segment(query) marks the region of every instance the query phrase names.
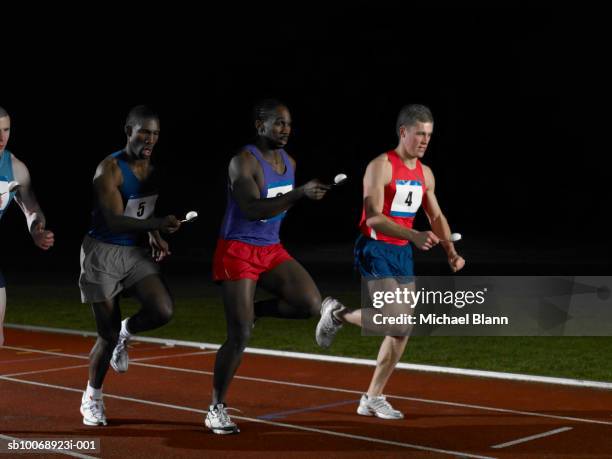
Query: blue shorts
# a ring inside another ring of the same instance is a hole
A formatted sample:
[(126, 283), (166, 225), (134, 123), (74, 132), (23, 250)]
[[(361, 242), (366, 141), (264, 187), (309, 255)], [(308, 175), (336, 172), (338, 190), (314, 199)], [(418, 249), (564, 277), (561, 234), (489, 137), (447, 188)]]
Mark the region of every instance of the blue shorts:
[[(400, 246), (372, 239), (360, 234), (356, 240), (354, 250), (355, 264), (363, 278), (368, 279), (388, 278), (390, 277), (399, 278), (411, 278), (414, 276), (414, 267), (411, 244), (409, 243), (404, 246)], [(412, 282), (412, 279), (405, 279), (404, 281)]]
[(0, 288), (4, 288), (6, 284), (5, 281), (5, 279), (1, 271), (0, 272)]

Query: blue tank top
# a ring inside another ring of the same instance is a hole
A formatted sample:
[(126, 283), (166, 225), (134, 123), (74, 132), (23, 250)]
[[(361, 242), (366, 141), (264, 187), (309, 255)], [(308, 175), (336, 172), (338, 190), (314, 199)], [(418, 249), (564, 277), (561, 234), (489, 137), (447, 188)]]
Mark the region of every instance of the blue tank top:
[[(280, 243), (279, 233), (282, 220), (286, 216), (286, 211), (266, 220), (249, 220), (244, 216), (232, 194), (231, 188), (228, 182), (227, 193), (227, 205), (219, 237), (226, 240), (236, 240), (258, 246), (265, 246)], [(260, 198), (273, 198), (289, 192), (294, 188), (294, 168), (285, 150), (280, 151), (285, 167), (285, 172), (279, 175), (263, 157), (261, 153), (255, 145), (248, 145), (243, 148), (250, 152), (257, 160), (262, 168), (264, 177), (263, 186), (260, 190)]]
[[(13, 181), (14, 179), (12, 163), (12, 155), (6, 148), (0, 157), (0, 194), (8, 191), (9, 182)], [(0, 219), (1, 219), (5, 211), (15, 195), (15, 191), (14, 192), (2, 194), (0, 208)]]
[[(143, 183), (137, 178), (129, 166), (126, 160), (126, 153), (122, 150), (111, 155), (112, 157), (116, 158), (123, 177), (123, 182), (120, 188), (120, 192), (124, 206), (124, 211), (123, 215), (139, 219), (146, 219), (153, 216), (156, 202), (158, 196), (156, 188), (156, 184), (149, 180)], [(96, 201), (92, 215), (92, 223), (88, 235), (93, 238), (106, 243), (128, 246), (140, 245), (144, 239), (145, 232), (131, 233), (113, 233), (108, 227), (101, 211)]]

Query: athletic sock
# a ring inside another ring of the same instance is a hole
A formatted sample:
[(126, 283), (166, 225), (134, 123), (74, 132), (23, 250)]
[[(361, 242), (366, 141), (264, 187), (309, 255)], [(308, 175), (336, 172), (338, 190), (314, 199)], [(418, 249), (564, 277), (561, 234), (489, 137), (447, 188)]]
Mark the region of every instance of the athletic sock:
[(123, 320), (121, 324), (121, 328), (120, 333), (129, 336), (131, 336), (131, 334), (127, 326), (129, 319), (128, 317), (127, 319)]
[(86, 394), (89, 398), (94, 399), (101, 399), (102, 397), (102, 388), (98, 389), (96, 389), (90, 386), (89, 381), (88, 382), (86, 392)]

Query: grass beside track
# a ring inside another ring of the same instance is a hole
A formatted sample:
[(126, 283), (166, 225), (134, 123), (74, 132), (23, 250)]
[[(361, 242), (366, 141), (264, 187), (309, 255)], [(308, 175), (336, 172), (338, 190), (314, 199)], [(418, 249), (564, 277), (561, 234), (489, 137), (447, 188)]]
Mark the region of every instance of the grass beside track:
[[(609, 357), (612, 353), (612, 337), (412, 337), (402, 361), (411, 363), (428, 364), (464, 368), (605, 381), (612, 381), (612, 369), (609, 364)], [(51, 281), (37, 285), (15, 282), (7, 288), (8, 304), (5, 322), (10, 323), (95, 331), (94, 322), (89, 306), (80, 303), (78, 290), (73, 283)], [(225, 340), (225, 323), (219, 288), (213, 285), (184, 280), (170, 283), (176, 301), (174, 318), (170, 324), (144, 335), (202, 342), (221, 343)], [(330, 350), (322, 350), (314, 342), (316, 319), (304, 320), (285, 320), (265, 318), (257, 321), (250, 346), (262, 348), (375, 359), (381, 337), (362, 337), (359, 328), (345, 325)], [(327, 291), (347, 304), (358, 304), (357, 293), (353, 291)], [(137, 303), (126, 297), (121, 304), (123, 316), (133, 314), (137, 309)]]

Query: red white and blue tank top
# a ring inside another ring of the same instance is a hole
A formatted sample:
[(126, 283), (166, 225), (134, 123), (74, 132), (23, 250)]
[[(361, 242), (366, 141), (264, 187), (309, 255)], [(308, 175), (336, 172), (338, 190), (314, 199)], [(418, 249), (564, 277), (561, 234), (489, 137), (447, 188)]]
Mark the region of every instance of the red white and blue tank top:
[[(426, 190), (426, 185), (421, 162), (417, 159), (415, 169), (409, 169), (395, 151), (391, 150), (386, 154), (392, 167), (392, 179), (384, 188), (384, 200), (382, 213), (396, 223), (409, 229), (413, 227), (414, 218), (422, 203)], [(361, 232), (367, 237), (396, 245), (406, 245), (409, 241), (377, 232), (366, 224), (366, 214), (364, 206), (359, 227)]]

